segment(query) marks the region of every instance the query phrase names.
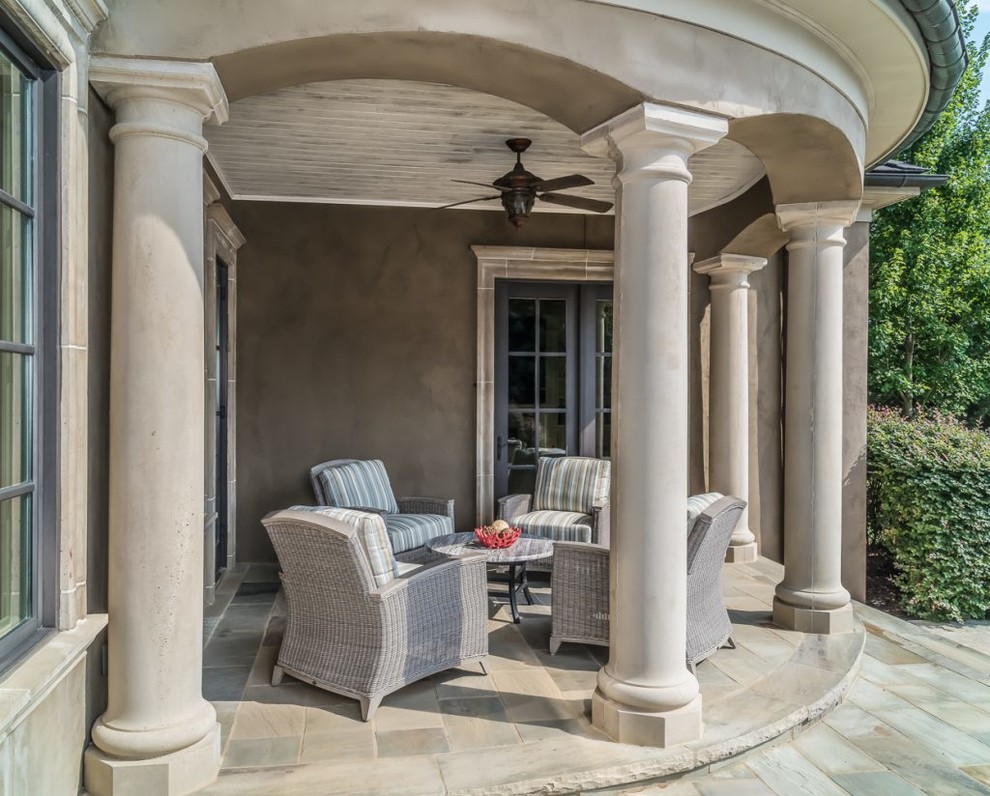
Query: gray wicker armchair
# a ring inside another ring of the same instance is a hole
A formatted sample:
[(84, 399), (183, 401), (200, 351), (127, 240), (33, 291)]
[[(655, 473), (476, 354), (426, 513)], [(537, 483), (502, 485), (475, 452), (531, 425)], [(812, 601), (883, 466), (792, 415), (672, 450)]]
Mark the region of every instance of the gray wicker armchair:
[[(695, 517), (689, 517), (687, 564), (687, 624), (686, 659), (692, 668), (727, 643), (731, 645), (731, 625), (722, 595), (722, 567), (732, 531), (746, 503), (737, 498), (712, 494), (700, 497), (713, 501)], [(554, 547), (552, 578), (552, 617), (550, 652), (554, 655), (564, 641), (608, 646), (609, 641), (609, 549), (599, 545), (559, 542)]]
[(454, 499), (414, 497), (395, 498), (384, 465), (380, 460), (337, 459), (321, 463), (310, 469), (310, 479), (318, 505), (351, 508), (378, 513), (383, 516), (394, 553), (402, 560), (417, 563), (423, 563), (433, 558), (424, 547), (428, 539), (454, 533)]
[(610, 464), (609, 460), (584, 457), (543, 457), (538, 462), (534, 494), (510, 494), (498, 500), (499, 518), (521, 528), (525, 533), (559, 541), (587, 542), (608, 545), (609, 531), (609, 514)]
[(351, 524), (329, 516), (335, 509), (283, 510), (267, 515), (263, 521), (278, 556), (287, 606), (287, 622), (271, 683), (277, 686), (285, 673), (317, 687), (359, 700), (364, 721), (371, 719), (384, 696), (433, 673), (486, 657), (488, 650), (488, 603), (485, 555), (439, 560), (423, 566), (405, 565), (406, 574), (396, 576), (380, 516), (365, 514), (361, 522), (379, 536), (369, 542), (359, 524)]

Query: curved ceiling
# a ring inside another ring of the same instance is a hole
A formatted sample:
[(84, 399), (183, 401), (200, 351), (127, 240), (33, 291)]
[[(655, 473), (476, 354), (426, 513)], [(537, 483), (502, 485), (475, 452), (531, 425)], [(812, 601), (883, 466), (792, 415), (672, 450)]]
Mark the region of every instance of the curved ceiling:
[[(613, 202), (613, 162), (584, 155), (579, 146), (579, 136), (567, 127), (530, 108), (502, 98), (452, 86), (409, 81), (362, 79), (309, 83), (243, 99), (230, 105), (230, 120), (221, 127), (206, 127), (210, 159), (233, 199), (435, 207), (495, 193), (489, 188), (454, 183), (458, 179), (488, 184), (512, 167), (515, 156), (503, 145), (506, 138), (522, 136), (535, 141), (522, 160), (528, 170), (546, 179), (580, 172), (594, 180), (595, 185), (565, 192)], [(695, 178), (689, 190), (690, 212), (697, 213), (728, 201), (758, 181), (764, 173), (762, 162), (740, 143), (726, 140), (694, 157), (689, 163)], [(497, 200), (468, 207), (502, 210)], [(557, 205), (543, 205), (541, 210), (567, 212)]]

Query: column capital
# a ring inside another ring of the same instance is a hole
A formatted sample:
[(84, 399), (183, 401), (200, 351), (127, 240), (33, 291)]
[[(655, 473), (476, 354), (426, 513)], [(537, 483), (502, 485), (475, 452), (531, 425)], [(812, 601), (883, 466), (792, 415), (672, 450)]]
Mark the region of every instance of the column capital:
[(745, 283), (749, 274), (766, 266), (767, 258), (727, 253), (723, 253), (695, 264), (693, 268), (697, 273), (708, 275), (713, 283), (737, 281), (741, 284)]
[(783, 231), (791, 233), (806, 227), (835, 228), (842, 229), (855, 221), (860, 205), (860, 200), (840, 200), (836, 201), (783, 204), (775, 206), (779, 228)]
[[(112, 56), (97, 56), (90, 62), (89, 74), (91, 83), (104, 100), (118, 112), (118, 122), (109, 134), (114, 141), (126, 135), (139, 134), (159, 135), (188, 141), (205, 151), (206, 143), (201, 134), (202, 123), (210, 121), (220, 125), (228, 119), (228, 104), (225, 92), (212, 63), (125, 58)], [(144, 103), (139, 111), (127, 112), (128, 106), (137, 102)], [(189, 113), (183, 115), (174, 113), (175, 107), (188, 109)]]
[(675, 155), (685, 164), (690, 156), (715, 144), (725, 136), (728, 130), (727, 120), (723, 117), (676, 107), (651, 103), (641, 103), (581, 135), (581, 146), (588, 154), (598, 157), (609, 157), (620, 164), (619, 179), (625, 179), (633, 172), (652, 171), (664, 176), (690, 181), (691, 177), (685, 165), (662, 162), (664, 156)]

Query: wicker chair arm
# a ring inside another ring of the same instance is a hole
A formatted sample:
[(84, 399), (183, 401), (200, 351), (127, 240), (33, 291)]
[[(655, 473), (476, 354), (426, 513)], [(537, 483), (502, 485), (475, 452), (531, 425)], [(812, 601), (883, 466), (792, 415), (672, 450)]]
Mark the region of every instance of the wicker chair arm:
[(606, 546), (592, 543), (578, 542), (559, 541), (554, 543), (554, 559), (556, 560), (558, 553), (562, 553), (564, 558), (571, 557), (575, 558), (584, 557), (608, 557), (610, 553), (610, 549)]
[(454, 500), (428, 497), (411, 496), (396, 498), (400, 514), (427, 514), (447, 516), (453, 519), (454, 515)]
[(608, 500), (600, 504), (594, 504), (591, 509), (591, 513), (593, 521), (592, 526), (592, 542), (607, 548), (610, 546), (610, 506)]
[(532, 498), (532, 494), (511, 494), (498, 499), (498, 518), (511, 523), (518, 517), (531, 511)]

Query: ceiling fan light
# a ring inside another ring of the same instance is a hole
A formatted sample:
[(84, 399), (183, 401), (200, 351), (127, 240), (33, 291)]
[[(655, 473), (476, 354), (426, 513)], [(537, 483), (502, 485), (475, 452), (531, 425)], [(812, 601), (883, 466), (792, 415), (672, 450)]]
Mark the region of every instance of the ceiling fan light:
[(530, 214), (532, 210), (535, 198), (535, 192), (525, 191), (513, 191), (502, 194), (502, 203), (508, 215), (509, 221), (517, 228), (521, 227), (522, 223)]

